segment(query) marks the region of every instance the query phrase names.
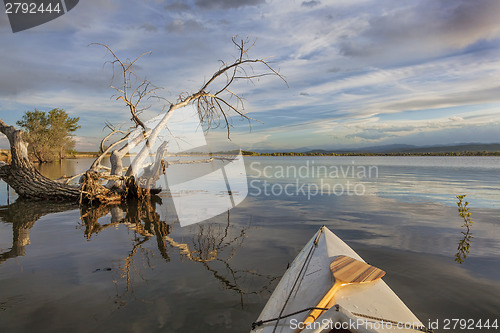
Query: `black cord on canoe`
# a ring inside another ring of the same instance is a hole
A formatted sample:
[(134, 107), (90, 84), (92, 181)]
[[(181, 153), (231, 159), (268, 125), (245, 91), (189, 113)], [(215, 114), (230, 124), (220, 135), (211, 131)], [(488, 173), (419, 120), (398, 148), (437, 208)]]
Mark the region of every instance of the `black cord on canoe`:
[(270, 319), (257, 321), (257, 322), (252, 323), (252, 330), (254, 330), (258, 327), (266, 323), (274, 321), (278, 321), (280, 320), (303, 312), (315, 310), (323, 310), (325, 311), (330, 309), (328, 308), (311, 307), (301, 310), (285, 315)]
[[(386, 319), (368, 315), (363, 314), (354, 312), (350, 312), (354, 315), (359, 317), (363, 317), (368, 319), (372, 319), (381, 322), (385, 322), (398, 325), (398, 327), (408, 328), (411, 329), (420, 331), (426, 333), (434, 333), (434, 331), (424, 326), (425, 325), (416, 326), (412, 324), (408, 326), (408, 323), (404, 323), (397, 321)], [(339, 311), (339, 307), (337, 304), (337, 311)]]
[(301, 276), (304, 269), (308, 264), (309, 260), (310, 260), (315, 248), (317, 247), (320, 236), (323, 233), (324, 227), (323, 225), (319, 231), (318, 231), (315, 239), (310, 249), (298, 275), (297, 276), (285, 302), (284, 303), (279, 315), (276, 319), (276, 323), (272, 332), (275, 333), (276, 330), (278, 326), (279, 320), (280, 320), (282, 316), (286, 306)]
[[(426, 333), (434, 333), (434, 331), (425, 327), (424, 325), (417, 326), (413, 325), (408, 325), (408, 323), (404, 323), (387, 319), (367, 315), (359, 313), (351, 312), (352, 314), (356, 316), (374, 320), (381, 322), (384, 322), (398, 325), (398, 326), (414, 330), (417, 330)], [(330, 308), (311, 307), (301, 310), (282, 316), (270, 319), (265, 320), (261, 320), (257, 322), (252, 323), (252, 330), (254, 330), (258, 327), (268, 322), (277, 321), (303, 312), (315, 310), (330, 310)], [(341, 306), (337, 304), (333, 306), (337, 312), (340, 311)]]

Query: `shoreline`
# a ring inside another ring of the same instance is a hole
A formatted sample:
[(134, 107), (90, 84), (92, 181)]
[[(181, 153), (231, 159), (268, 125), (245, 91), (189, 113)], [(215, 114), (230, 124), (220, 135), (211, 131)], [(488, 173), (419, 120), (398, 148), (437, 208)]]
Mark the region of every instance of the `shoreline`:
[[(250, 151), (242, 151), (242, 156), (253, 156), (258, 157), (262, 156), (267, 157), (353, 157), (357, 156), (372, 157), (389, 157), (406, 156), (410, 157), (414, 156), (431, 157), (496, 157), (500, 156), (500, 151), (493, 152), (481, 151), (447, 152), (404, 152), (382, 153), (322, 153), (310, 152), (306, 153), (284, 152), (261, 153)], [(209, 156), (211, 157), (229, 155), (234, 155), (234, 153), (228, 154), (231, 152), (219, 152), (211, 154), (207, 153), (183, 154), (168, 154), (165, 156), (174, 157), (184, 157)], [(77, 152), (62, 159), (73, 159), (96, 158), (100, 155), (96, 152)], [(10, 150), (8, 149), (0, 149), (0, 161), (8, 163), (11, 157)], [(111, 155), (107, 153), (105, 157), (109, 157)], [(129, 157), (133, 155), (128, 154), (124, 156)]]
[(381, 157), (394, 156), (425, 156), (430, 157), (437, 156), (435, 157), (444, 156), (456, 157), (465, 156), (500, 156), (500, 151), (492, 152), (479, 151), (449, 152), (405, 152), (383, 153), (314, 153), (315, 152), (307, 153), (281, 152), (267, 153), (261, 153), (249, 151), (242, 151), (244, 156), (288, 156), (292, 157), (311, 156), (339, 157), (352, 156), (377, 156)]

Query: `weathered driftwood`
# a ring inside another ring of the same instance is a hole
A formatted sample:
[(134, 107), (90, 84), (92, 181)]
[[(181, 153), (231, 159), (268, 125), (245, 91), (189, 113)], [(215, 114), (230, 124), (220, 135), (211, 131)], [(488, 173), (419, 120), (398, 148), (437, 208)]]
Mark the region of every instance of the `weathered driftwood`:
[[(72, 201), (94, 205), (98, 204), (117, 204), (128, 199), (147, 198), (153, 193), (159, 193), (152, 186), (164, 170), (163, 158), (164, 146), (159, 147), (157, 163), (144, 175), (144, 179), (140, 179), (136, 182), (133, 176), (127, 177), (123, 176), (105, 175), (95, 170), (89, 170), (84, 174), (82, 183), (78, 185), (72, 185), (45, 177), (33, 166), (28, 157), (27, 144), (22, 137), (22, 131), (6, 124), (0, 118), (0, 132), (7, 136), (10, 144), (12, 155), (12, 160), (10, 164), (0, 162), (0, 178), (12, 187), (20, 197), (34, 199), (53, 200)], [(102, 185), (103, 178), (123, 185), (109, 188)]]
[(80, 198), (80, 191), (78, 186), (62, 184), (44, 176), (33, 166), (28, 157), (27, 146), (22, 137), (22, 131), (16, 129), (12, 126), (9, 126), (0, 119), (0, 131), (8, 138), (11, 150), (12, 159), (10, 164), (4, 163), (0, 166), (0, 177), (14, 189), (19, 196), (34, 199), (43, 199), (75, 201)]
[[(8, 126), (0, 118), (0, 132), (7, 136), (10, 144), (12, 155), (12, 160), (10, 164), (4, 163), (0, 163), (0, 178), (12, 187), (20, 197), (32, 199), (48, 200), (71, 201), (90, 204), (116, 204), (129, 198), (139, 198), (149, 196), (150, 191), (139, 187), (135, 184), (134, 177), (122, 177), (104, 176), (98, 172), (91, 169), (84, 174), (83, 181), (80, 185), (73, 185), (62, 183), (61, 181), (49, 179), (41, 174), (33, 165), (28, 158), (27, 145), (22, 136), (22, 131), (16, 129), (12, 126)], [(102, 185), (101, 182), (103, 178), (117, 178), (124, 182), (126, 186), (119, 188), (109, 189)]]

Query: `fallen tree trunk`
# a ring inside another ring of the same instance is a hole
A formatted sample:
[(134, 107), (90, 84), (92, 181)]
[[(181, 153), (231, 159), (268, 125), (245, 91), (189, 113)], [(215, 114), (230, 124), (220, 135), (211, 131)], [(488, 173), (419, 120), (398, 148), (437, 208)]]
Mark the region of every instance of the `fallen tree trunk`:
[(27, 146), (26, 142), (22, 139), (22, 131), (16, 129), (12, 126), (9, 126), (0, 119), (0, 131), (8, 138), (11, 150), (12, 159), (10, 164), (4, 163), (0, 163), (0, 178), (12, 187), (20, 197), (35, 199), (55, 200), (76, 201), (80, 199), (80, 191), (79, 186), (69, 185), (59, 183), (44, 176), (33, 166), (28, 157)]
[[(28, 157), (27, 144), (22, 137), (22, 131), (15, 129), (15, 127), (6, 125), (0, 118), (0, 132), (7, 136), (11, 148), (12, 160), (10, 164), (4, 162), (0, 162), (0, 178), (12, 187), (20, 197), (32, 199), (44, 200), (73, 201), (92, 205), (109, 204), (118, 204), (131, 198), (136, 199), (148, 198), (152, 194), (160, 192), (156, 189), (146, 188), (142, 188), (137, 185), (133, 176), (129, 177), (115, 176), (105, 176), (94, 170), (89, 170), (84, 174), (82, 184), (78, 185), (72, 185), (63, 183), (59, 181), (50, 179), (44, 176), (33, 166)], [(109, 189), (101, 184), (101, 179), (111, 179), (118, 180), (125, 185), (122, 187), (116, 187)], [(158, 179), (158, 175), (148, 174), (146, 179), (155, 181)], [(157, 168), (155, 170), (158, 174), (161, 170)], [(158, 163), (162, 162), (162, 154)], [(140, 179), (139, 182), (145, 182)]]

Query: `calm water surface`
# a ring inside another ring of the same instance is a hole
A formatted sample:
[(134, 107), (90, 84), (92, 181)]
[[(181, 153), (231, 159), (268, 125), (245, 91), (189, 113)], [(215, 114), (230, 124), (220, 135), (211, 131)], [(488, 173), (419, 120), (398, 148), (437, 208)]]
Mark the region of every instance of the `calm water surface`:
[[(22, 201), (0, 181), (0, 326), (2, 332), (90, 332), (248, 332), (289, 263), (320, 226), (326, 225), (369, 262), (387, 271), (385, 281), (423, 322), (455, 318), (500, 320), (500, 157), (246, 157), (245, 161), (248, 175), (249, 195), (238, 207), (202, 223), (182, 228), (172, 216), (167, 192), (161, 194), (162, 203), (95, 209), (87, 209), (68, 204), (55, 204)], [(455, 198), (456, 194), (467, 194), (474, 223), (470, 253), (461, 266), (454, 259), (462, 229)], [(42, 172), (50, 177), (75, 174), (86, 169), (92, 160), (80, 159), (42, 167)]]

